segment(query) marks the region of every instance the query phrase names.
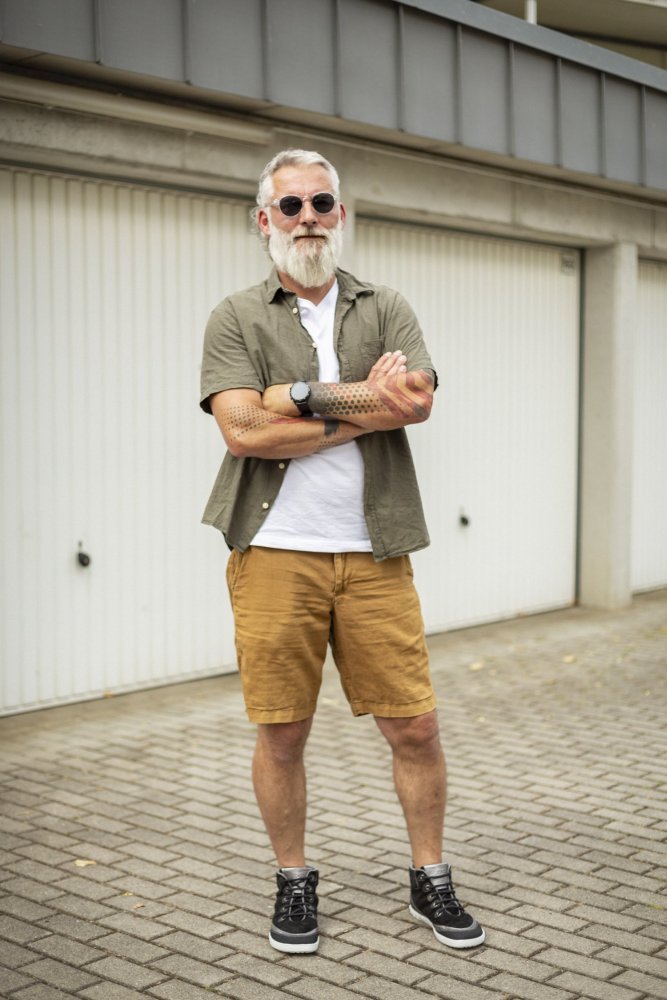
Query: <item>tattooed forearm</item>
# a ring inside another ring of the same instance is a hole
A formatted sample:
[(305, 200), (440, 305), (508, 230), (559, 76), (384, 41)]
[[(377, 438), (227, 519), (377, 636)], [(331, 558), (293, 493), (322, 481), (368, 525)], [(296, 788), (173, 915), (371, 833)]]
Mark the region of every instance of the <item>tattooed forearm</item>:
[(357, 437), (362, 433), (361, 429), (357, 426), (353, 424), (335, 419), (325, 419), (322, 421), (315, 421), (323, 426), (323, 437), (316, 450), (319, 452), (347, 443)]
[(267, 412), (260, 407), (250, 404), (241, 404), (226, 408), (223, 412), (221, 418), (221, 424), (224, 435), (233, 440), (238, 440), (247, 434), (263, 426), (270, 424), (276, 425), (281, 424), (293, 423), (294, 418), (285, 417)]
[(240, 401), (219, 409), (216, 416), (229, 450), (235, 457), (280, 458), (292, 458), (301, 457), (334, 447), (352, 440), (366, 431), (356, 425), (341, 421), (336, 418), (319, 419), (286, 416), (268, 411), (254, 403)]
[(340, 416), (353, 420), (357, 415), (386, 413), (405, 423), (419, 422), (427, 419), (431, 407), (433, 387), (433, 376), (424, 370), (374, 379), (370, 377), (365, 383), (311, 383), (310, 407), (317, 413)]

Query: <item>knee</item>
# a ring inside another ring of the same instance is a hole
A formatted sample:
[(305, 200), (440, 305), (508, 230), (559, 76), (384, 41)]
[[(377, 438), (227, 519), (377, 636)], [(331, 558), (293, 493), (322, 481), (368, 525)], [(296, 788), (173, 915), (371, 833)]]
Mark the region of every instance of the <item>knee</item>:
[(376, 719), (377, 724), (387, 739), (393, 751), (397, 753), (421, 756), (440, 756), (442, 752), (437, 714), (433, 711), (423, 715), (404, 719)]
[(281, 765), (291, 765), (301, 760), (310, 729), (311, 720), (303, 720), (298, 722), (263, 724), (258, 727), (257, 745), (259, 749), (269, 756), (274, 763)]

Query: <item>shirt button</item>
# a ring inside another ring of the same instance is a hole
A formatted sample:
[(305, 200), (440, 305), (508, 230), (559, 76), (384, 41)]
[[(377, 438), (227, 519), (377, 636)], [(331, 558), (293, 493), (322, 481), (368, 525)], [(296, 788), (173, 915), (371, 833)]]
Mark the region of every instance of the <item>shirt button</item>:
[(269, 504), (268, 502), (264, 502), (263, 504), (262, 502), (262, 509), (264, 509), (265, 510), (269, 508)]
[(296, 316), (298, 313), (298, 309), (297, 307), (293, 307), (292, 311)]
[(284, 470), (285, 468), (285, 464), (284, 462), (280, 462), (278, 466), (278, 467), (280, 470)]

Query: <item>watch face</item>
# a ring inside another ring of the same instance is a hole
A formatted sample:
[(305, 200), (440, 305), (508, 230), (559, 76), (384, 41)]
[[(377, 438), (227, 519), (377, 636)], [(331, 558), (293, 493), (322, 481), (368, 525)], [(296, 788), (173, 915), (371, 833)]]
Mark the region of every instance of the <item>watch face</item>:
[(305, 381), (297, 381), (292, 386), (290, 390), (290, 395), (295, 404), (308, 402), (311, 392), (310, 386)]

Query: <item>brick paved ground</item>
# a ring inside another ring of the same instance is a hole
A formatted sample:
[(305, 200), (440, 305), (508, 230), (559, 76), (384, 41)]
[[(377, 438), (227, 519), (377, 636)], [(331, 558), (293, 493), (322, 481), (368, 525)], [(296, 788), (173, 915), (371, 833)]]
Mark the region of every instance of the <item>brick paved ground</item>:
[(310, 745), (310, 861), (322, 868), (321, 945), (318, 956), (284, 956), (270, 950), (266, 938), (272, 893), (272, 860), (249, 788), (252, 732), (244, 717), (235, 676), (9, 719), (1, 723), (0, 993), (15, 1000), (54, 1000), (70, 995), (93, 1000), (200, 1000), (216, 996), (240, 1000), (275, 1000), (279, 998), (415, 1000), (434, 996), (459, 1000), (594, 998), (624, 1000), (667, 996), (667, 825), (664, 685), (667, 661), (667, 592), (642, 597), (622, 614), (570, 611), (439, 636), (430, 642), (450, 770), (447, 849), (461, 897), (488, 928), (488, 944), (467, 954), (440, 947), (428, 928), (413, 922), (406, 908), (406, 838), (390, 783), (387, 751), (371, 720), (352, 720), (330, 669)]

